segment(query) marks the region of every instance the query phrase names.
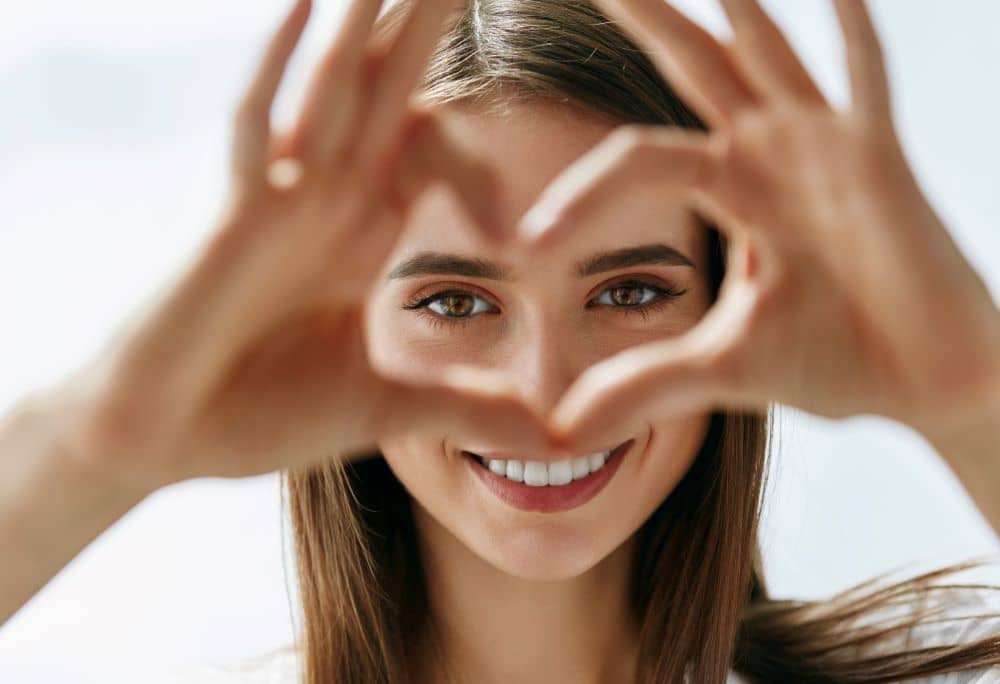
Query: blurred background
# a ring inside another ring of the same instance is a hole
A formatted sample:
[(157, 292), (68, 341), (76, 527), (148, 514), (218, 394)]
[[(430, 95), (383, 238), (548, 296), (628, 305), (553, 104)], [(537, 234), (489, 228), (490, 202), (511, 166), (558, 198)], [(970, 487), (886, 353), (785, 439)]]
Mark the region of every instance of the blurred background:
[[(181, 268), (212, 229), (225, 192), (231, 114), (289, 0), (179, 0), (163, 4), (105, 0), (20, 3), (3, 0), (0, 20), (0, 407), (57, 378), (93, 354), (134, 307)], [(294, 573), (276, 475), (237, 480), (205, 479), (176, 484), (149, 497), (85, 550), (0, 631), (0, 682), (137, 681), (136, 673), (196, 664), (227, 664), (291, 642), (296, 619)], [(871, 416), (836, 422), (784, 408), (764, 522), (765, 572), (773, 593), (780, 597), (822, 597), (882, 572), (899, 569), (906, 574), (998, 550), (998, 540), (942, 459), (910, 428)], [(1000, 3), (977, 0), (869, 0), (885, 42), (903, 144), (921, 182), (962, 249), (996, 294), (1000, 289), (1000, 93), (995, 75), (1000, 64)], [(828, 0), (774, 0), (767, 3), (828, 95), (839, 104), (846, 103), (843, 46)], [(278, 99), (274, 123), (289, 125), (310, 72), (341, 19), (344, 0), (316, 0), (315, 13)], [(676, 3), (719, 34), (729, 32), (714, 2), (694, 0)], [(1000, 585), (1000, 568), (974, 575)]]

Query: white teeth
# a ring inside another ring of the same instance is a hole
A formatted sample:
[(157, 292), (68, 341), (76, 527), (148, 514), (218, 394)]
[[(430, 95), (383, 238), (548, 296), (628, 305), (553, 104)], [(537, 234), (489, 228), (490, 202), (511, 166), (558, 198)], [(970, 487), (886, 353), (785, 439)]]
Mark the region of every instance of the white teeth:
[(506, 471), (505, 476), (513, 481), (522, 482), (524, 478), (524, 464), (522, 461), (514, 460), (506, 461)]
[(548, 466), (548, 485), (563, 485), (573, 481), (572, 464), (571, 458), (563, 460), (550, 462)]
[(560, 486), (585, 477), (603, 466), (611, 452), (606, 451), (571, 459), (549, 462), (488, 459), (480, 459), (491, 472), (517, 482), (522, 482), (530, 486)]
[(524, 467), (524, 483), (530, 486), (546, 486), (548, 483), (548, 477), (547, 466), (544, 462), (526, 461)]

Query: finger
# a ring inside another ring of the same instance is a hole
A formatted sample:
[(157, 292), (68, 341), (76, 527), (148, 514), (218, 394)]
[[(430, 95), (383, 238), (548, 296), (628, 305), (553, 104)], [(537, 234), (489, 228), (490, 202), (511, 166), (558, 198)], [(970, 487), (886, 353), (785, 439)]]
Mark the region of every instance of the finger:
[(863, 0), (835, 0), (835, 6), (845, 39), (852, 92), (853, 108), (871, 121), (883, 123), (891, 121), (891, 98), (883, 51), (872, 19)]
[(719, 407), (726, 396), (724, 379), (711, 355), (692, 343), (695, 338), (694, 329), (683, 336), (630, 348), (591, 367), (578, 377), (554, 409), (551, 418), (551, 428), (557, 440), (571, 451), (599, 442), (608, 434), (623, 434), (630, 430), (637, 432), (650, 421), (664, 420)]
[(272, 105), (291, 56), (302, 34), (311, 10), (311, 0), (297, 0), (292, 9), (269, 44), (256, 74), (237, 111), (234, 135), (232, 170), (235, 178), (251, 184), (262, 182), (265, 178), (269, 158), (270, 144), (270, 116)]
[(380, 64), (374, 91), (366, 107), (366, 123), (354, 151), (355, 160), (373, 170), (382, 164), (381, 156), (398, 134), (400, 123), (407, 114), (407, 101), (426, 68), (426, 62), (446, 26), (445, 20), (455, 5), (454, 0), (416, 0)]
[(318, 167), (326, 165), (342, 145), (350, 130), (362, 105), (358, 84), (363, 75), (363, 65), (367, 59), (367, 48), (374, 25), (382, 5), (382, 0), (352, 0), (335, 38), (313, 73), (297, 126), (286, 150), (287, 154), (302, 159), (306, 165)]
[(553, 448), (554, 440), (543, 417), (520, 399), (516, 392), (490, 373), (478, 374), (466, 368), (464, 372), (447, 374), (433, 384), (387, 380), (383, 392), (381, 419), (375, 430), (381, 435), (420, 432), (425, 434), (448, 435), (451, 440), (467, 445), (471, 448), (486, 445), (499, 449), (528, 453), (546, 453)]
[(663, 0), (597, 0), (608, 15), (620, 21), (625, 29), (634, 35), (640, 44), (644, 44), (649, 55), (671, 84), (712, 127), (722, 127), (730, 121), (736, 112), (756, 103), (756, 96), (734, 68), (727, 54), (712, 35)]
[(597, 219), (604, 209), (620, 204), (624, 194), (654, 187), (662, 197), (681, 196), (691, 197), (705, 210), (717, 214), (722, 211), (717, 196), (719, 165), (709, 147), (708, 138), (702, 134), (650, 125), (626, 125), (618, 128), (572, 164), (544, 188), (538, 200), (519, 221), (516, 230), (518, 237), (538, 251), (548, 249), (586, 230), (607, 230)]
[(741, 60), (740, 67), (745, 77), (763, 96), (773, 99), (792, 99), (817, 105), (826, 104), (826, 100), (793, 50), (784, 34), (756, 0), (720, 0), (734, 30), (735, 55)]
[(513, 230), (504, 214), (500, 195), (502, 186), (492, 168), (485, 162), (474, 157), (448, 138), (437, 117), (429, 112), (416, 112), (410, 119), (403, 143), (399, 145), (400, 157), (398, 161), (390, 160), (389, 167), (383, 177), (390, 179), (389, 202), (405, 214), (431, 183), (442, 181), (453, 189), (469, 216), (485, 238), (494, 244), (500, 244), (512, 234)]

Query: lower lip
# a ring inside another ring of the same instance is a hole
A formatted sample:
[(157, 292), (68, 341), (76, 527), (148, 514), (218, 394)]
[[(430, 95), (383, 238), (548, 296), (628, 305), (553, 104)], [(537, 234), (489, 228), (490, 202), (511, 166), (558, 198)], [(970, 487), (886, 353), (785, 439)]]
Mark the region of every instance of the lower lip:
[(598, 494), (611, 479), (635, 440), (630, 440), (615, 449), (601, 469), (585, 477), (562, 486), (532, 486), (495, 474), (467, 452), (462, 452), (463, 457), (486, 488), (503, 501), (522, 510), (550, 513), (569, 510), (581, 506)]

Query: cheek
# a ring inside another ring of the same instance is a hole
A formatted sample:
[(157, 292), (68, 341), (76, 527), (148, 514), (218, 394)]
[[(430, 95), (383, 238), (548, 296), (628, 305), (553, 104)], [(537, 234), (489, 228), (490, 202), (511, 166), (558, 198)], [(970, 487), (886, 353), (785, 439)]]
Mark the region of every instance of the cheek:
[(430, 324), (414, 311), (397, 310), (389, 301), (374, 302), (366, 312), (365, 325), (369, 357), (374, 365), (389, 372), (393, 376), (405, 377), (423, 372), (428, 373), (447, 365), (457, 363), (477, 364), (483, 362), (482, 351), (492, 346), (482, 333), (475, 333), (477, 327), (457, 328), (453, 331), (443, 327), (436, 327)]
[(424, 436), (414, 436), (400, 435), (392, 438), (379, 440), (378, 446), (390, 468), (411, 495), (426, 505), (432, 504), (435, 499), (444, 499), (452, 490), (449, 480), (454, 478), (454, 469), (447, 463), (442, 447), (442, 440)]
[(660, 506), (690, 469), (706, 439), (711, 420), (711, 414), (698, 414), (655, 423), (651, 425), (650, 440), (634, 477), (643, 484), (636, 488), (634, 509), (635, 530)]
[(477, 501), (464, 463), (454, 455), (446, 452), (444, 446), (444, 437), (435, 438), (424, 435), (418, 436), (399, 435), (379, 440), (378, 447), (393, 473), (420, 508), (426, 510), (445, 528), (449, 530), (457, 537), (464, 538), (463, 531), (470, 527), (468, 520), (471, 512), (477, 509)]

